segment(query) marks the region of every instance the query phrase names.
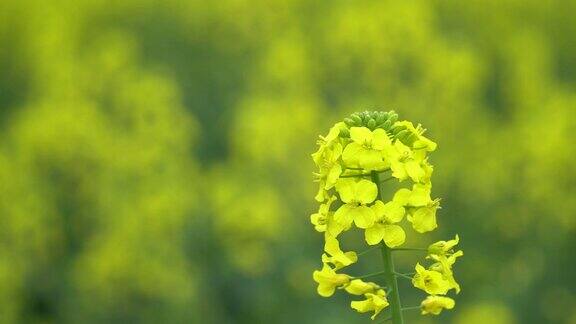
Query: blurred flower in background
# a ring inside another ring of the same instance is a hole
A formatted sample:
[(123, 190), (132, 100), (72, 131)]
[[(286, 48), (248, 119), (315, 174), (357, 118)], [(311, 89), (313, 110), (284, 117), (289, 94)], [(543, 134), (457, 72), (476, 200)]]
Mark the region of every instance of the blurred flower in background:
[[(576, 181), (574, 131), (576, 124), (576, 25), (573, 21), (574, 1), (344, 1), (219, 1), (93, 0), (73, 1), (3, 0), (0, 9), (0, 323), (186, 323), (364, 323), (345, 307), (333, 307), (331, 303), (345, 303), (344, 297), (327, 300), (316, 297), (311, 271), (319, 266), (320, 240), (309, 225), (309, 215), (314, 212), (311, 158), (317, 134), (353, 111), (395, 109), (401, 117), (425, 124), (440, 148), (435, 156), (435, 192), (444, 199), (438, 219), (442, 229), (430, 242), (408, 235), (406, 243), (423, 246), (456, 231), (464, 238), (459, 244), (468, 254), (459, 267), (459, 280), (464, 289), (454, 313), (445, 312), (436, 319), (408, 315), (408, 323), (482, 323), (489, 317), (493, 323), (576, 323), (576, 262), (572, 256), (576, 240)], [(402, 303), (415, 305), (422, 296), (406, 294)], [(375, 258), (358, 269), (368, 271), (381, 261)], [(413, 259), (397, 265), (407, 267)]]

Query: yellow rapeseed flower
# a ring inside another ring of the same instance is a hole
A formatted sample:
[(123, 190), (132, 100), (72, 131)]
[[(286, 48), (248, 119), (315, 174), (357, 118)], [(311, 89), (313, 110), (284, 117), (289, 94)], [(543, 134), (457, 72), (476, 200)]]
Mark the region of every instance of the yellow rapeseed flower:
[(318, 212), (311, 215), (310, 218), (311, 222), (314, 226), (315, 230), (319, 232), (324, 232), (327, 230), (328, 224), (333, 214), (330, 210), (332, 203), (337, 199), (335, 196), (331, 196), (328, 201), (320, 205)]
[(380, 288), (378, 285), (372, 282), (364, 282), (363, 280), (359, 279), (353, 279), (345, 288), (345, 290), (349, 293), (353, 295), (363, 295), (367, 293), (374, 293), (374, 291)]
[(350, 279), (349, 275), (343, 274), (337, 274), (328, 264), (324, 264), (322, 269), (319, 272), (318, 270), (314, 271), (313, 276), (314, 281), (318, 283), (317, 291), (319, 295), (325, 297), (329, 297), (333, 295), (336, 288), (345, 285), (349, 283)]
[(384, 241), (386, 245), (392, 248), (402, 245), (405, 241), (406, 235), (402, 227), (394, 224), (399, 222), (404, 218), (405, 210), (403, 206), (397, 202), (391, 201), (385, 204), (378, 199), (372, 207), (373, 210), (376, 217), (376, 221), (373, 226), (370, 227), (365, 230), (365, 240), (370, 245), (375, 245), (382, 241)]
[(435, 315), (439, 315), (443, 309), (451, 309), (455, 307), (455, 302), (452, 298), (440, 296), (428, 296), (421, 304), (422, 315), (431, 314)]
[(391, 141), (384, 129), (376, 129), (373, 131), (365, 127), (350, 127), (350, 137), (353, 142), (347, 145), (343, 153), (343, 159), (346, 165), (350, 166), (361, 167), (367, 170), (374, 170), (386, 167), (381, 152), (387, 147), (391, 145)]
[(380, 289), (373, 293), (366, 293), (364, 296), (366, 299), (362, 301), (351, 301), (351, 307), (360, 313), (364, 313), (374, 311), (374, 313), (370, 318), (374, 320), (377, 315), (386, 307), (389, 305), (386, 295), (385, 290)]
[(418, 263), (415, 268), (416, 273), (413, 278), (412, 282), (415, 287), (425, 291), (427, 293), (433, 295), (442, 295), (446, 294), (451, 287), (450, 283), (444, 278), (443, 274), (437, 271), (432, 270), (428, 270)]
[(330, 234), (326, 233), (325, 238), (325, 247), (324, 249), (326, 253), (322, 255), (322, 259), (323, 263), (330, 263), (334, 266), (334, 270), (338, 270), (342, 268), (350, 265), (357, 262), (358, 258), (356, 253), (352, 251), (348, 252), (343, 252), (340, 248), (339, 243), (336, 238), (332, 237)]
[(367, 228), (373, 225), (375, 218), (374, 211), (369, 207), (367, 205), (373, 202), (376, 198), (378, 191), (376, 184), (370, 181), (364, 179), (357, 181), (353, 179), (346, 178), (338, 180), (336, 187), (341, 199), (344, 204), (334, 213), (334, 220), (342, 225), (345, 229), (350, 227), (353, 221), (358, 228)]

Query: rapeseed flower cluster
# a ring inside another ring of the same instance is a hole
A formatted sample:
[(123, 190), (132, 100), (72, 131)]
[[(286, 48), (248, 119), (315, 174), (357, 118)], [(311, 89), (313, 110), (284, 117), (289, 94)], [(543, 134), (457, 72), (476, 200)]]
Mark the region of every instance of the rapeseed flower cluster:
[[(318, 284), (317, 293), (324, 297), (331, 297), (337, 289), (362, 298), (351, 301), (351, 307), (360, 313), (373, 312), (372, 320), (392, 303), (399, 303), (398, 291), (392, 291), (391, 281), (381, 286), (373, 282), (363, 281), (366, 276), (357, 277), (341, 272), (345, 268), (359, 261), (355, 251), (344, 252), (341, 248), (338, 238), (342, 233), (351, 230), (362, 230), (368, 246), (377, 246), (394, 251), (405, 243), (408, 222), (413, 231), (420, 234), (432, 231), (437, 228), (436, 213), (440, 206), (440, 200), (431, 197), (433, 167), (428, 160), (428, 154), (436, 150), (437, 144), (424, 136), (425, 129), (408, 121), (398, 121), (398, 116), (394, 111), (386, 112), (366, 112), (354, 114), (333, 126), (326, 136), (320, 136), (318, 143), (319, 149), (311, 155), (318, 169), (314, 176), (319, 185), (315, 199), (319, 202), (319, 209), (310, 218), (315, 230), (323, 234), (325, 241), (321, 270), (314, 271), (313, 278)], [(455, 240), (437, 242), (429, 246), (427, 259), (433, 263), (426, 268), (418, 263), (413, 277), (405, 276), (412, 279), (413, 285), (430, 295), (421, 303), (422, 314), (438, 314), (444, 309), (454, 308), (454, 301), (445, 295), (452, 289), (459, 293), (460, 287), (453, 277), (452, 267), (457, 258), (463, 255), (462, 251), (453, 251), (459, 239), (457, 235)], [(387, 180), (396, 180), (403, 186), (395, 192), (389, 200), (383, 198), (381, 187)], [(385, 180), (380, 180), (380, 175), (389, 175)], [(397, 297), (389, 302), (389, 294)], [(392, 273), (394, 280), (397, 274)]]

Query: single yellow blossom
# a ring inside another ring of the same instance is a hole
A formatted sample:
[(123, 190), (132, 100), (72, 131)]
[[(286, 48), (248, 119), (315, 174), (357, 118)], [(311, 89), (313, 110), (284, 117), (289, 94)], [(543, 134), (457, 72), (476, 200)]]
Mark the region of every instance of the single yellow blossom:
[(412, 226), (417, 232), (422, 233), (434, 230), (437, 227), (436, 216), (437, 209), (439, 209), (440, 199), (432, 200), (430, 195), (431, 189), (431, 184), (414, 184), (412, 190), (404, 188), (397, 191), (394, 196), (393, 201), (405, 207), (408, 215), (407, 218), (412, 224)]
[(335, 143), (332, 148), (328, 149), (329, 148), (324, 149), (321, 154), (313, 154), (313, 158), (315, 162), (319, 168), (319, 172), (314, 174), (319, 180), (323, 180), (322, 182), (324, 185), (324, 189), (327, 190), (331, 189), (336, 183), (342, 173), (342, 167), (340, 163), (340, 159), (343, 149), (341, 143)]
[(415, 182), (421, 182), (426, 173), (422, 166), (422, 159), (416, 159), (411, 149), (400, 141), (396, 140), (393, 145), (386, 146), (386, 147), (382, 154), (385, 160), (389, 162), (392, 172), (392, 176), (402, 181), (410, 178)]
[(378, 199), (371, 208), (372, 208), (376, 217), (376, 221), (373, 226), (370, 227), (365, 230), (365, 240), (370, 245), (375, 245), (382, 241), (384, 241), (386, 245), (392, 248), (402, 245), (405, 241), (406, 235), (402, 227), (394, 224), (399, 222), (404, 218), (405, 210), (403, 206), (393, 200), (385, 204)]
[(418, 263), (415, 268), (416, 272), (413, 278), (412, 282), (415, 287), (425, 291), (427, 293), (433, 295), (442, 295), (446, 294), (451, 287), (450, 283), (444, 278), (443, 274), (437, 271), (429, 270), (426, 269)]
[(355, 295), (363, 295), (367, 293), (374, 293), (374, 291), (380, 288), (378, 285), (372, 282), (365, 282), (360, 279), (353, 279), (345, 288), (345, 290), (349, 293)]
[(455, 301), (452, 298), (440, 296), (429, 296), (421, 303), (422, 315), (431, 314), (435, 315), (439, 315), (443, 309), (453, 309), (455, 305)]
[(360, 313), (364, 313), (374, 311), (374, 314), (370, 317), (374, 320), (377, 315), (386, 307), (389, 305), (388, 301), (386, 297), (386, 294), (384, 290), (381, 289), (376, 291), (376, 293), (366, 293), (364, 296), (366, 299), (362, 301), (351, 301), (351, 307)]
[(453, 253), (453, 249), (459, 242), (459, 236), (457, 235), (456, 234), (455, 239), (447, 241), (439, 241), (432, 244), (428, 247), (428, 253), (430, 254), (441, 255), (451, 254)]
[(315, 230), (319, 232), (324, 232), (327, 230), (328, 224), (332, 216), (333, 212), (330, 211), (331, 204), (337, 199), (335, 196), (331, 196), (326, 203), (320, 205), (318, 212), (311, 215), (310, 218), (311, 222), (314, 226)]
[(458, 295), (461, 289), (460, 286), (455, 279), (453, 274), (452, 267), (455, 262), (457, 258), (463, 256), (463, 251), (458, 251), (454, 253), (449, 255), (438, 255), (432, 254), (427, 257), (437, 261), (437, 262), (430, 266), (430, 269), (441, 273), (446, 280), (449, 284), (449, 289), (454, 289)]
[(334, 213), (334, 220), (342, 225), (346, 230), (354, 222), (358, 228), (367, 228), (373, 225), (375, 218), (374, 211), (369, 207), (367, 205), (373, 202), (376, 198), (378, 191), (376, 184), (370, 181), (363, 179), (358, 181), (351, 179), (345, 178), (339, 180), (336, 185), (336, 189), (339, 193), (341, 200), (345, 203)]
[(325, 245), (324, 249), (326, 253), (322, 255), (322, 261), (325, 263), (330, 263), (334, 266), (334, 270), (338, 270), (342, 268), (350, 265), (357, 262), (358, 258), (356, 253), (352, 251), (348, 252), (343, 252), (340, 248), (339, 243), (336, 238), (327, 233), (325, 236)]
[(361, 167), (367, 170), (372, 170), (381, 169), (386, 167), (382, 157), (382, 150), (391, 145), (391, 141), (384, 129), (376, 129), (373, 131), (365, 127), (350, 127), (350, 137), (353, 143), (349, 143), (344, 150), (342, 157), (346, 165), (351, 166)]
[(440, 201), (437, 199), (428, 205), (414, 209), (409, 211), (407, 218), (412, 224), (413, 229), (420, 233), (428, 232), (434, 230), (437, 226), (436, 217), (436, 213), (439, 208)]
[(423, 136), (426, 130), (419, 124), (415, 128), (412, 122), (408, 121), (398, 121), (394, 123), (394, 127), (401, 127), (405, 128), (408, 134), (405, 137), (405, 141), (412, 149), (417, 150), (422, 150), (427, 152), (431, 152), (436, 150), (437, 144), (431, 140)]
[(325, 297), (329, 297), (333, 295), (337, 287), (343, 286), (349, 283), (350, 279), (349, 275), (341, 274), (337, 274), (328, 264), (324, 264), (322, 270), (318, 271), (319, 270), (314, 271), (313, 276), (314, 281), (318, 283), (317, 291), (319, 295)]

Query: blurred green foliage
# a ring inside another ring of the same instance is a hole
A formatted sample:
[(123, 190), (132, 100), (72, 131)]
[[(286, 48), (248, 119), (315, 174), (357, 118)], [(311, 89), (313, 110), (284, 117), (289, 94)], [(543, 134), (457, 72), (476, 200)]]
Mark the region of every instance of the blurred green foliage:
[[(543, 323), (576, 323), (576, 259), (576, 179), (574, 133), (576, 126), (576, 1), (491, 0), (375, 1), (262, 1), (90, 0), (76, 1), (2, 0), (0, 10), (0, 323), (366, 323), (370, 320), (345, 309), (345, 298), (323, 299), (317, 296), (311, 277), (322, 243), (308, 222), (314, 207), (311, 157), (317, 136), (350, 112), (368, 109), (398, 110), (401, 117), (423, 123), (440, 146), (433, 156), (436, 195), (444, 199), (439, 218), (443, 231), (422, 244), (445, 237), (444, 233), (460, 233), (466, 255), (456, 269), (463, 289), (455, 311), (434, 319), (409, 314), (408, 323)], [(377, 254), (359, 269), (367, 272), (381, 266)], [(422, 296), (404, 295), (406, 303)]]

